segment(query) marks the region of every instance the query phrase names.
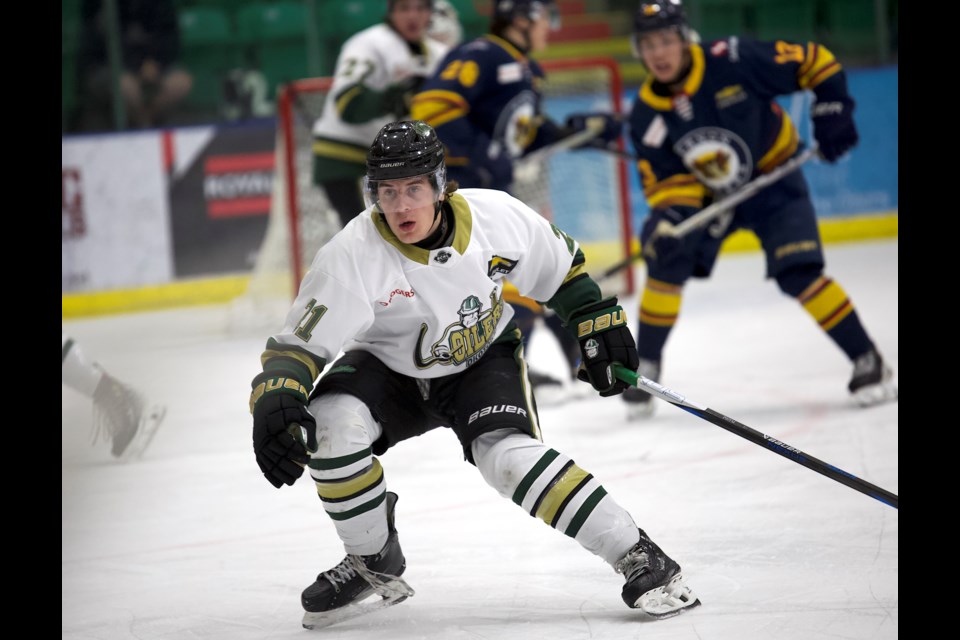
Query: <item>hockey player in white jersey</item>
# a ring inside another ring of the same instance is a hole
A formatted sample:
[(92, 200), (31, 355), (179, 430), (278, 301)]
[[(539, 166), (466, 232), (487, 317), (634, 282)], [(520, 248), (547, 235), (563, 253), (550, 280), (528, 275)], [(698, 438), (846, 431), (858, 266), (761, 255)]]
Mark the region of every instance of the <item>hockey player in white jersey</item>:
[(125, 461), (141, 456), (151, 441), (165, 414), (165, 406), (149, 403), (143, 393), (120, 381), (105, 371), (100, 364), (89, 360), (73, 339), (62, 333), (62, 383), (89, 398), (93, 403), (94, 442), (102, 434), (111, 441), (111, 454)]
[(431, 0), (388, 0), (386, 21), (354, 34), (345, 42), (337, 59), (332, 87), (327, 95), (321, 117), (314, 123), (313, 166), (313, 182), (323, 189), (344, 226), (364, 207), (359, 183), (365, 172), (365, 158), (368, 147), (382, 125), (409, 115), (409, 100), (423, 82), (434, 70), (449, 48), (426, 35), (433, 9)]
[[(625, 314), (615, 298), (604, 299), (587, 271), (577, 242), (506, 192), (482, 189), (459, 190), (446, 180), (443, 148), (431, 126), (419, 121), (386, 124), (368, 152), (365, 188), (369, 206), (318, 252), (281, 333), (270, 338), (261, 360), (264, 371), (253, 379), (250, 406), (254, 418), (253, 445), (261, 471), (274, 486), (292, 485), (307, 467), (348, 555), (339, 565), (321, 573), (303, 593), (304, 627), (324, 626), (369, 609), (399, 602), (414, 592), (400, 576), (407, 569), (394, 522), (395, 494), (388, 492), (380, 457), (393, 445), (441, 426), (454, 430), (465, 458), (500, 495), (572, 538), (626, 577), (621, 596), (627, 604), (657, 618), (674, 615), (700, 603), (683, 581), (680, 566), (655, 545), (594, 478), (565, 455), (544, 444), (528, 379), (520, 336), (502, 296), (506, 277), (525, 295), (547, 302), (564, 320), (581, 345), (583, 362), (580, 377), (605, 397), (621, 393), (627, 386), (612, 375), (613, 362), (635, 369), (638, 359)], [(341, 350), (345, 352), (313, 387), (322, 370)], [(361, 602), (370, 595), (382, 596), (371, 604)]]

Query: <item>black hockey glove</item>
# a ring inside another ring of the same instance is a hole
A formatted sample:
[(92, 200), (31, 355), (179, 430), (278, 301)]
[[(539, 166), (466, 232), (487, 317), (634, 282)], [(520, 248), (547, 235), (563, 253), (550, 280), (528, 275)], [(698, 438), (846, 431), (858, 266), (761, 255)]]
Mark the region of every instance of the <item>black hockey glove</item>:
[(264, 372), (253, 379), (250, 406), (253, 417), (253, 445), (257, 463), (268, 481), (279, 489), (284, 483), (291, 486), (302, 475), (304, 467), (309, 461), (309, 453), (317, 449), (315, 420), (307, 408), (308, 396), (305, 388), (294, 379)]
[(814, 129), (814, 136), (819, 146), (820, 155), (829, 163), (833, 163), (851, 149), (858, 143), (859, 137), (853, 117), (855, 102), (847, 96), (842, 98), (826, 100), (819, 98), (812, 108), (812, 117)]
[(400, 118), (404, 118), (409, 115), (412, 98), (419, 90), (425, 81), (425, 77), (421, 76), (411, 76), (403, 80), (386, 88), (383, 95), (383, 110), (387, 113), (391, 113)]
[(628, 328), (626, 314), (617, 302), (617, 297), (605, 299), (574, 313), (567, 324), (574, 332), (580, 344), (582, 360), (577, 376), (581, 380), (589, 383), (604, 397), (621, 394), (629, 385), (614, 376), (612, 364), (616, 362), (633, 371), (637, 370), (639, 363), (635, 340)]
[(593, 112), (591, 113), (574, 113), (567, 117), (565, 124), (571, 134), (579, 132), (589, 128), (596, 128), (600, 130), (596, 138), (586, 143), (586, 146), (591, 146), (599, 142), (609, 144), (616, 141), (622, 133), (623, 122), (612, 113)]

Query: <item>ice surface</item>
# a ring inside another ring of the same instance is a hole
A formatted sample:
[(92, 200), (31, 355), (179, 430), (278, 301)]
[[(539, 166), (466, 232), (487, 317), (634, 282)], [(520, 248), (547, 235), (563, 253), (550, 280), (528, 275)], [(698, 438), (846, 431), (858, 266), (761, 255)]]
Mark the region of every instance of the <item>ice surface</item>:
[[(497, 495), (462, 458), (454, 434), (442, 429), (395, 447), (382, 458), (389, 487), (400, 495), (396, 516), (408, 567), (405, 577), (418, 594), (402, 605), (319, 632), (343, 639), (723, 639), (896, 638), (898, 634), (898, 511), (661, 402), (649, 423), (626, 423), (620, 399), (588, 398), (540, 409), (545, 440), (599, 478), (609, 492), (682, 567), (704, 606), (669, 621), (646, 622), (619, 599), (622, 578), (601, 561)], [(266, 336), (230, 336), (225, 333), (227, 307), (202, 307), (64, 323), (64, 329), (111, 372), (169, 405), (166, 420), (142, 461), (117, 464), (104, 443), (90, 447), (90, 403), (65, 387), (62, 392), (62, 634), (64, 638), (231, 639), (309, 637), (300, 627), (299, 593), (316, 575), (342, 559), (342, 547), (307, 478), (278, 492), (263, 479), (253, 459), (247, 399)], [(665, 352), (664, 385), (888, 490), (898, 493), (898, 403), (860, 410), (845, 392), (852, 366), (803, 311), (763, 277), (762, 258), (757, 255), (722, 257), (712, 280), (688, 285), (679, 323)], [(896, 370), (898, 362), (898, 243), (880, 242), (828, 248), (828, 272), (847, 290), (881, 352)], [(559, 369), (552, 339), (538, 334), (529, 352), (535, 368)], [(624, 305), (635, 319), (635, 300)]]

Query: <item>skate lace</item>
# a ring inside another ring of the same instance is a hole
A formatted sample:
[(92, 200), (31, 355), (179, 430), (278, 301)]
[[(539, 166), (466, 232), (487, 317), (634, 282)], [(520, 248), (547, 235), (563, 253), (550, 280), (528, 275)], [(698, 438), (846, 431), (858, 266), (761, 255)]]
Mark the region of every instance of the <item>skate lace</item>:
[(867, 375), (877, 368), (877, 363), (875, 351), (870, 351), (857, 358), (854, 364), (854, 377)]
[(615, 564), (614, 569), (617, 574), (623, 574), (628, 582), (650, 567), (650, 557), (647, 549), (639, 544), (633, 548), (622, 558)]
[(321, 575), (329, 581), (336, 587), (339, 584), (345, 584), (357, 574), (353, 559), (357, 557), (348, 555), (336, 566), (328, 571), (323, 572)]
[(105, 439), (113, 440), (123, 433), (136, 430), (144, 407), (144, 401), (140, 394), (115, 379), (105, 372), (101, 381), (95, 390), (93, 398), (93, 406), (92, 443), (95, 445), (102, 433)]
[(348, 555), (334, 568), (321, 574), (339, 590), (338, 584), (343, 584), (358, 575), (370, 585), (376, 592), (385, 597), (413, 596), (412, 591), (400, 577), (377, 572), (368, 567), (362, 556), (356, 555)]

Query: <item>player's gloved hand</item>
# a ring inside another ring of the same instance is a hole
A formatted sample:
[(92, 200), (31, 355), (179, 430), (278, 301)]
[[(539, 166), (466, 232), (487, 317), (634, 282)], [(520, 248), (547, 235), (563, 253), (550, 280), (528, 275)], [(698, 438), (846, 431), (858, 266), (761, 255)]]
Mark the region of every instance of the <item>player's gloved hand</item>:
[(574, 113), (567, 117), (565, 125), (571, 133), (577, 133), (588, 128), (598, 130), (597, 137), (585, 144), (589, 146), (598, 141), (608, 144), (616, 141), (622, 133), (623, 127), (623, 121), (611, 113), (594, 112), (590, 113)]
[(850, 97), (843, 97), (829, 100), (819, 97), (812, 108), (812, 117), (814, 129), (814, 136), (819, 146), (820, 155), (829, 163), (833, 163), (857, 144), (859, 137), (853, 117), (855, 103)]
[(482, 157), (477, 159), (476, 163), (472, 163), (476, 171), (482, 188), (486, 188), (502, 190), (507, 190), (512, 182), (514, 177), (513, 171), (514, 163), (511, 157), (504, 150), (491, 157), (489, 153)]
[[(681, 213), (673, 209), (657, 211), (656, 222), (652, 232), (646, 235), (646, 239), (642, 241), (642, 252), (646, 260), (656, 260), (665, 263), (682, 252), (682, 239), (676, 235), (675, 226), (684, 220)], [(651, 224), (655, 216), (651, 216)]]
[(628, 327), (626, 314), (618, 303), (616, 297), (611, 297), (574, 312), (567, 325), (572, 329), (580, 344), (582, 359), (577, 378), (589, 383), (604, 397), (621, 394), (629, 385), (615, 377), (612, 365), (616, 362), (633, 371), (637, 370), (639, 363), (635, 340)]
[(257, 463), (268, 481), (279, 489), (284, 483), (291, 486), (302, 475), (304, 467), (309, 461), (309, 453), (317, 450), (315, 419), (307, 409), (308, 395), (306, 389), (295, 379), (272, 373), (264, 372), (253, 379), (250, 406), (253, 417), (253, 445)]
[(391, 113), (399, 117), (405, 117), (409, 115), (411, 102), (413, 97), (419, 90), (426, 78), (418, 75), (410, 76), (399, 82), (387, 87), (383, 94), (383, 110), (387, 113)]

